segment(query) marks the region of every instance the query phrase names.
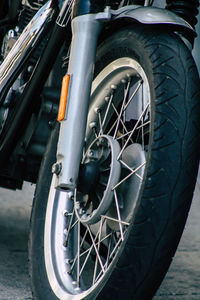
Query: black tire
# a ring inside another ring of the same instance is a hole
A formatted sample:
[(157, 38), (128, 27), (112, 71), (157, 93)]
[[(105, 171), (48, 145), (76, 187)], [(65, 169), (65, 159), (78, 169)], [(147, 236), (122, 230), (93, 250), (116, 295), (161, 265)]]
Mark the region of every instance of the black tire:
[[(124, 28), (108, 37), (98, 48), (95, 72), (95, 77), (110, 63), (119, 58), (124, 57), (132, 58), (138, 62), (143, 69), (147, 77), (150, 88), (151, 100), (151, 125), (147, 131), (148, 147), (148, 156), (142, 184), (128, 231), (118, 253), (104, 279), (91, 293), (84, 297), (84, 299), (114, 299), (139, 300), (152, 299), (167, 271), (175, 252), (184, 228), (193, 195), (199, 160), (199, 119), (200, 113), (199, 80), (196, 68), (192, 58), (190, 52), (178, 36), (172, 33), (162, 32), (155, 27), (137, 26)], [(47, 203), (51, 179), (51, 166), (56, 160), (55, 155), (57, 143), (58, 129), (56, 129), (51, 138), (42, 164), (35, 195), (32, 212), (29, 250), (30, 258), (30, 269), (34, 299), (41, 300), (53, 300), (57, 299), (51, 290), (47, 277), (44, 261), (44, 226)]]

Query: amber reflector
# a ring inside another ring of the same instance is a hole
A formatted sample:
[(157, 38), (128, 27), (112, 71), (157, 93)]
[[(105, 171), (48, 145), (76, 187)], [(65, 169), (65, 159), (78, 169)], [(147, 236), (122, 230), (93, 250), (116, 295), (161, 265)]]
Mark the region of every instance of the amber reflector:
[(68, 74), (64, 76), (62, 82), (62, 87), (61, 91), (60, 100), (59, 108), (57, 120), (60, 122), (61, 121), (65, 118), (65, 114), (67, 102), (67, 98), (69, 86), (70, 76), (69, 74)]

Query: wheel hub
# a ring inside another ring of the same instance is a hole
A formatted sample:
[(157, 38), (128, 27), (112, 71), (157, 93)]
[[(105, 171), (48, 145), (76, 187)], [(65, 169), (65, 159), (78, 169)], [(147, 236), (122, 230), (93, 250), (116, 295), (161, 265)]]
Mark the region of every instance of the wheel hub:
[(79, 179), (78, 190), (84, 195), (91, 193), (98, 181), (100, 174), (100, 167), (98, 161), (94, 161), (90, 161), (89, 162), (85, 164), (81, 164), (80, 169), (79, 175)]
[(106, 214), (112, 202), (113, 196), (113, 188), (119, 180), (121, 171), (121, 165), (117, 159), (120, 152), (120, 147), (119, 143), (110, 136), (106, 135), (103, 135), (98, 137), (92, 142), (87, 151), (83, 159), (79, 177), (79, 183), (76, 197), (75, 198), (75, 204), (76, 214), (79, 219), (82, 223), (90, 224), (94, 224), (98, 222), (102, 215)]

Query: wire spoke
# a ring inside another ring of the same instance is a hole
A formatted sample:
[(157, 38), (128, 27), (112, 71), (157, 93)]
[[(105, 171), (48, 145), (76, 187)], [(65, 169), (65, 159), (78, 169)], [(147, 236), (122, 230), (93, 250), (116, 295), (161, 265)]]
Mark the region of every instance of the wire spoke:
[(101, 117), (101, 113), (99, 109), (98, 112), (99, 125), (100, 129), (99, 134), (100, 135), (102, 131), (103, 133), (102, 121)]
[(139, 174), (135, 173), (147, 163), (145, 162), (143, 163), (138, 167), (130, 172), (130, 174), (129, 174), (118, 183), (114, 186), (112, 190), (116, 189), (118, 187), (129, 178), (133, 175), (135, 175), (141, 179), (142, 181), (142, 178)]
[[(138, 84), (137, 86), (128, 100), (123, 109), (123, 113), (127, 108), (129, 104), (130, 104), (137, 92), (141, 86), (143, 82), (143, 80), (141, 80)], [(119, 119), (116, 119), (110, 129), (109, 129), (107, 134), (109, 135), (111, 133), (115, 126), (118, 120)], [(119, 112), (118, 115), (119, 117)]]
[[(114, 233), (110, 233), (108, 234), (100, 240), (101, 244), (103, 242), (110, 237), (112, 237), (110, 236)], [(88, 249), (81, 253), (80, 256), (81, 257), (88, 253), (90, 250), (90, 248), (88, 248)], [(96, 243), (96, 247), (98, 244), (99, 243)], [(93, 249), (93, 246), (92, 247)]]
[(123, 134), (120, 136), (115, 139), (118, 140), (119, 140), (124, 138), (132, 134), (132, 129), (131, 131), (127, 131), (129, 132)]
[(117, 119), (116, 119), (113, 124), (110, 128), (107, 133), (107, 135), (111, 135), (110, 134), (114, 128), (117, 122)]
[(102, 217), (108, 220), (113, 221), (118, 223), (122, 223), (120, 224), (128, 226), (131, 224), (124, 221), (116, 219), (106, 215), (102, 215)]
[(105, 266), (104, 264), (105, 268), (106, 270), (108, 266), (110, 251), (111, 249), (111, 245), (113, 233), (112, 231), (111, 235), (108, 246), (107, 256)]
[(77, 241), (78, 245), (77, 258), (78, 258), (77, 265), (77, 286), (79, 286), (80, 276), (80, 236), (81, 238), (80, 233), (80, 220), (78, 223), (78, 237)]
[(133, 92), (126, 104), (124, 108), (125, 111), (132, 100), (133, 98), (136, 94), (139, 89), (143, 83), (143, 80), (141, 80), (138, 84), (134, 91)]
[[(102, 231), (103, 223), (103, 219), (101, 218), (99, 231), (98, 242), (97, 249), (99, 253), (101, 240)], [(98, 259), (96, 255), (96, 257), (94, 270), (93, 279), (93, 284), (95, 283), (96, 273), (97, 273)]]
[[(105, 270), (107, 269), (110, 258), (111, 260), (112, 258), (117, 250), (117, 249), (122, 241), (121, 237), (117, 242), (115, 246), (112, 251), (113, 252), (110, 252), (111, 248), (111, 246), (112, 240), (110, 239), (108, 250), (106, 262), (104, 265)], [(102, 271), (102, 269), (96, 279), (96, 281), (98, 280), (103, 273)], [(126, 232), (125, 230), (124, 235)], [(113, 233), (112, 234), (113, 236)]]
[[(125, 161), (120, 160), (120, 163), (124, 166), (132, 173), (134, 172), (135, 175), (142, 180), (142, 177), (140, 175), (136, 173), (136, 169), (131, 168), (129, 165), (124, 162)], [(138, 169), (137, 167), (137, 170), (141, 168), (141, 167), (140, 165)]]
[(125, 148), (128, 144), (137, 127), (140, 122), (142, 118), (146, 112), (150, 105), (150, 103), (148, 102), (145, 108), (137, 121), (129, 136), (126, 141), (119, 154), (117, 159), (119, 160), (120, 157)]
[(121, 237), (117, 242), (109, 257), (110, 260), (114, 254), (122, 241)]
[[(122, 125), (124, 130), (125, 130), (126, 133), (128, 133), (128, 130), (125, 125), (124, 121), (120, 118), (119, 120), (120, 120), (121, 125)], [(119, 118), (120, 117), (118, 112), (114, 104), (112, 104), (112, 106), (118, 117)], [(133, 140), (131, 138), (131, 140), (133, 144)]]
[(137, 130), (150, 124), (150, 121), (148, 121), (144, 123), (137, 127), (136, 130)]
[[(83, 252), (82, 253), (78, 252), (75, 258), (71, 267), (70, 272), (74, 268), (76, 261), (86, 254), (87, 252), (87, 255), (82, 265), (81, 269), (79, 273), (79, 277), (80, 277), (88, 260), (93, 249), (94, 247), (94, 249), (99, 247), (100, 249), (100, 243), (101, 243), (112, 235), (112, 233), (111, 233), (107, 235), (103, 238), (99, 238), (98, 242), (96, 243), (97, 238), (100, 236), (102, 229), (101, 225), (100, 228), (97, 233), (95, 237), (96, 238), (93, 238), (90, 230), (88, 226), (87, 227), (87, 228), (81, 243), (80, 245), (80, 249), (81, 248), (85, 240), (87, 233), (89, 233), (92, 241), (92, 245), (86, 250)], [(103, 225), (104, 220), (102, 218), (102, 227)], [(101, 255), (97, 255), (97, 258), (101, 257), (99, 256)], [(81, 257), (78, 257), (79, 256)], [(80, 266), (79, 267), (80, 269)]]
[[(104, 265), (105, 270), (106, 270), (108, 266), (109, 260), (110, 256), (109, 258), (110, 255), (111, 245), (113, 233), (112, 232), (111, 237), (109, 241), (108, 250), (107, 254), (106, 263)], [(96, 281), (95, 282), (99, 279), (102, 274), (102, 270), (101, 270), (96, 278)]]
[(110, 99), (109, 99), (105, 114), (102, 122), (101, 128), (99, 134), (99, 135), (103, 134), (103, 128), (105, 124), (108, 114), (108, 113), (110, 109), (113, 98), (113, 95), (115, 94), (111, 94)]
[[(80, 249), (82, 247), (86, 237), (86, 236), (88, 232), (86, 228), (86, 231), (82, 239), (80, 246)], [(75, 258), (74, 257), (73, 264), (71, 266), (71, 272), (72, 270), (73, 269), (76, 262), (78, 258), (78, 252)], [(83, 254), (84, 256), (84, 253), (80, 253), (80, 258)], [(87, 250), (86, 254), (88, 252)]]
[(114, 190), (114, 195), (116, 207), (118, 219), (119, 221), (119, 227), (122, 241), (124, 240), (124, 236), (121, 222), (121, 218), (119, 206), (118, 202), (118, 198), (117, 195), (116, 190)]
[(73, 208), (73, 211), (70, 218), (69, 225), (68, 229), (67, 230), (65, 241), (66, 243), (68, 240), (68, 239), (71, 229), (76, 225), (77, 221), (77, 219), (74, 224), (72, 224), (75, 213), (75, 208)]
[[(93, 243), (92, 244), (85, 252), (86, 253), (82, 253), (81, 256), (82, 256), (87, 253), (88, 250), (88, 253), (86, 257), (84, 262), (80, 271), (80, 275), (81, 275), (88, 260), (92, 250), (94, 246)], [(98, 237), (99, 231), (98, 231), (94, 239), (94, 241), (92, 237), (91, 240), (95, 242), (96, 241)], [(90, 232), (89, 231), (89, 227), (87, 225), (87, 232), (89, 232), (89, 235), (90, 234), (92, 233)]]
[[(116, 140), (119, 140), (125, 138), (127, 136), (132, 134), (132, 130), (130, 131), (129, 131), (126, 133), (125, 133), (122, 135), (116, 138)], [(137, 130), (150, 124), (150, 121), (148, 121), (144, 123), (143, 124), (136, 127), (135, 130)], [(132, 142), (132, 139), (131, 140)]]
[(123, 98), (121, 109), (117, 119), (117, 123), (113, 137), (115, 138), (117, 134), (118, 130), (121, 117), (124, 109), (125, 103), (126, 102), (129, 89), (130, 85), (130, 81), (129, 80), (126, 88), (124, 91), (124, 100)]
[(94, 240), (90, 229), (88, 225), (87, 224), (88, 231), (90, 235), (91, 240), (96, 253), (98, 259), (103, 272), (105, 272), (104, 265), (103, 264), (99, 253)]

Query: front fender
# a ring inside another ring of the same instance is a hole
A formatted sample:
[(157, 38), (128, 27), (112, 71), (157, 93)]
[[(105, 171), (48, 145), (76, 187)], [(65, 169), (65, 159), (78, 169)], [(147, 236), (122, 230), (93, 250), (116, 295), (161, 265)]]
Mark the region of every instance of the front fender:
[(174, 13), (168, 10), (160, 8), (152, 7), (146, 7), (135, 5), (128, 5), (130, 6), (123, 7), (119, 9), (111, 12), (113, 17), (111, 18), (114, 20), (118, 20), (122, 19), (133, 20), (143, 24), (153, 24), (171, 26), (175, 29), (173, 30), (181, 31), (185, 31), (191, 35), (192, 33), (192, 36), (196, 36), (196, 33), (194, 29), (190, 24), (180, 17)]

